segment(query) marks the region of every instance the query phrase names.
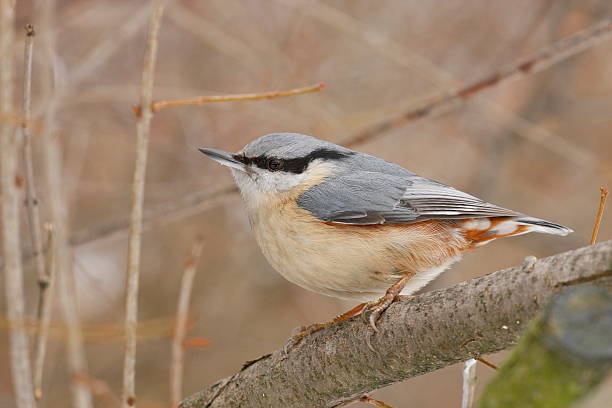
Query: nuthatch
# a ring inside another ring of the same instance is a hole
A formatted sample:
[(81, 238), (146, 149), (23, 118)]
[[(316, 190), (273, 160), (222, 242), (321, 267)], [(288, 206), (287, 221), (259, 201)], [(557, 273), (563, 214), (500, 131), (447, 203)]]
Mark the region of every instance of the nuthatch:
[[(462, 257), (463, 252), (485, 244), (497, 238), (524, 234), (533, 231), (565, 236), (571, 229), (494, 205), (461, 191), (415, 174), (387, 161), (308, 136), (294, 133), (268, 134), (250, 143), (236, 154), (202, 147), (201, 152), (216, 161), (229, 167), (245, 201), (250, 221), (262, 252), (273, 267), (288, 280), (302, 287), (325, 295), (368, 302), (337, 318), (334, 322), (369, 310), (371, 327), (375, 330), (378, 317), (398, 295), (414, 293)], [(317, 330), (326, 325), (313, 325), (302, 334)]]

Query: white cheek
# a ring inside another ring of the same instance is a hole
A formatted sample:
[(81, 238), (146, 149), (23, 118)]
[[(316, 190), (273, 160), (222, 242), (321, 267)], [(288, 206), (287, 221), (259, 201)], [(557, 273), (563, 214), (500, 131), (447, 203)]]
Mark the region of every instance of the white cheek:
[(277, 193), (287, 191), (292, 189), (299, 185), (304, 180), (306, 173), (297, 174), (288, 172), (278, 171), (280, 172), (265, 172), (259, 177), (258, 182), (262, 190), (271, 193)]
[(271, 172), (263, 170), (255, 169), (249, 174), (236, 170), (232, 170), (233, 177), (245, 201), (249, 207), (256, 207), (264, 201), (279, 193), (293, 189), (301, 183), (306, 176), (304, 173), (300, 174), (281, 172)]

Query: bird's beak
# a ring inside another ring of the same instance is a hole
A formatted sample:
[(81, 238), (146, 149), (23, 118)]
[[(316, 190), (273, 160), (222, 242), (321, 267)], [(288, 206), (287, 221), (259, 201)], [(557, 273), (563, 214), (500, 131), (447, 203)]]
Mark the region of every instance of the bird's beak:
[(246, 168), (244, 164), (234, 158), (232, 154), (221, 150), (209, 148), (199, 148), (200, 153), (201, 152), (213, 160), (221, 164), (241, 171), (246, 172)]

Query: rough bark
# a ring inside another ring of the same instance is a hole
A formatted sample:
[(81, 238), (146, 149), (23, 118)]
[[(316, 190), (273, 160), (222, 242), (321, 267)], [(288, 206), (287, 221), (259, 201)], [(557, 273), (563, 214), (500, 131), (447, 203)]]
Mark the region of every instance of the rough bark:
[(295, 348), (286, 353), (280, 350), (247, 365), (240, 371), (186, 399), (181, 404), (181, 408), (220, 407), (330, 407), (382, 387), (484, 354), (496, 352), (514, 344), (526, 325), (558, 291), (566, 287), (588, 282), (598, 285), (612, 286), (612, 240), (593, 246), (586, 247), (539, 260), (533, 266), (509, 268), (447, 288), (404, 299), (393, 304), (384, 314), (379, 325), (380, 332), (371, 339), (376, 352), (371, 352), (363, 338), (369, 333), (362, 319), (355, 318), (320, 331), (306, 338)]
[(612, 365), (612, 294), (605, 290), (588, 285), (571, 288), (557, 296), (540, 316), (535, 319), (519, 342), (509, 358), (505, 361), (497, 375), (486, 387), (479, 401), (479, 408), (516, 407), (551, 408), (569, 407), (585, 396), (605, 379)]

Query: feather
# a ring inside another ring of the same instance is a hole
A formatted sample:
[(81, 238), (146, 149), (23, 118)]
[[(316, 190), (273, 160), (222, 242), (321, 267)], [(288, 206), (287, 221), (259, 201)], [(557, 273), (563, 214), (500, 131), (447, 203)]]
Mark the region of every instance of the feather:
[(522, 214), (489, 203), (456, 189), (408, 172), (402, 173), (396, 169), (391, 172), (384, 171), (391, 164), (378, 159), (386, 164), (375, 166), (378, 171), (358, 170), (336, 174), (320, 184), (309, 189), (298, 198), (298, 205), (323, 221), (334, 223), (361, 225), (392, 224), (409, 224), (429, 220), (460, 219), (502, 216), (514, 217)]

